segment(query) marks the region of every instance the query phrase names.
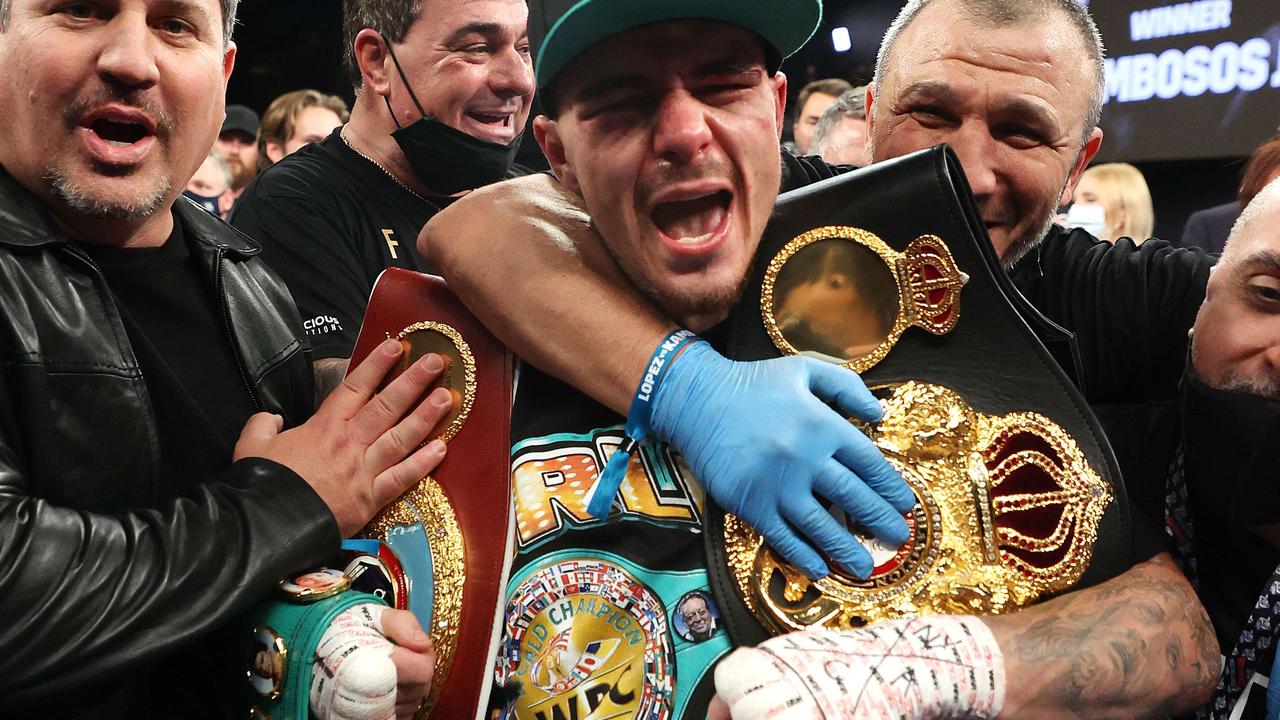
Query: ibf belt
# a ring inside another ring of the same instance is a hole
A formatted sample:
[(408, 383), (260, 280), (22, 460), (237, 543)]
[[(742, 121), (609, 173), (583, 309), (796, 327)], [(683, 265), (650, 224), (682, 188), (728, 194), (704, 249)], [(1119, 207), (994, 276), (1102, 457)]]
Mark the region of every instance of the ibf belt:
[(353, 369), (369, 352), (388, 337), (399, 339), (404, 346), (401, 370), (429, 352), (441, 355), (446, 365), (438, 384), (453, 393), (454, 404), (433, 435), (448, 443), (450, 453), (437, 470), (375, 517), (362, 535), (380, 541), (379, 549), (354, 568), (371, 590), (416, 616), (433, 641), (437, 657), (431, 692), (416, 715), (454, 718), (481, 718), (487, 705), (490, 680), (488, 664), (498, 640), (498, 616), (512, 552), (510, 474), (507, 466), (513, 365), (510, 353), (473, 317), (439, 278), (396, 268), (385, 270), (375, 285), (350, 365)]
[(769, 634), (816, 627), (848, 628), (883, 619), (931, 613), (999, 613), (1025, 606), (1047, 595), (1113, 576), (1127, 568), (1130, 531), (1124, 489), (1110, 448), (1079, 393), (1039, 339), (1063, 332), (1027, 303), (1000, 267), (954, 154), (939, 146), (783, 195), (761, 244), (744, 297), (731, 313), (727, 355), (742, 361), (802, 353), (853, 369), (880, 395), (886, 413), (881, 423), (861, 428), (905, 478), (919, 501), (907, 517), (912, 536), (902, 548), (883, 548), (852, 522), (845, 525), (865, 539), (876, 566), (866, 581), (838, 572), (814, 584), (768, 549), (748, 527), (714, 507), (708, 512), (707, 550), (714, 588), (725, 600), (727, 629), (737, 644), (754, 644)]

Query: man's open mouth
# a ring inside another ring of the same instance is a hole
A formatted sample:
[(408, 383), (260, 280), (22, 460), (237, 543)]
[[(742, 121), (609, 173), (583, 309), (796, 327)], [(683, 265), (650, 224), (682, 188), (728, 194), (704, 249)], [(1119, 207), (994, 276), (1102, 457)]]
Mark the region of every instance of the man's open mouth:
[(103, 160), (110, 162), (132, 162), (139, 158), (152, 143), (145, 142), (157, 135), (157, 123), (146, 113), (135, 107), (118, 104), (110, 104), (98, 108), (83, 115), (77, 123), (85, 134), (90, 143), (98, 148), (97, 152)]
[(89, 129), (102, 139), (114, 146), (121, 147), (132, 145), (151, 134), (145, 126), (139, 123), (111, 120), (103, 118), (92, 121), (89, 125)]
[(724, 226), (733, 194), (725, 189), (694, 198), (662, 202), (655, 205), (651, 212), (651, 218), (657, 228), (669, 238), (682, 245), (695, 245), (708, 240)]
[(472, 112), (468, 112), (468, 116), (480, 123), (505, 128), (511, 127), (514, 114), (510, 113), (502, 114), (495, 114)]

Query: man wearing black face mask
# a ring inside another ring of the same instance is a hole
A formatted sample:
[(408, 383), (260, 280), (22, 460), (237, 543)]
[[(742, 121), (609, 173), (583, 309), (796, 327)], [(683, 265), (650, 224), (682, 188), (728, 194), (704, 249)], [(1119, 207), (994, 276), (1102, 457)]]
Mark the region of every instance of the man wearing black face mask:
[(285, 279), (299, 307), (314, 354), (317, 383), (322, 394), (336, 385), (344, 373), (374, 281), (389, 265), (428, 272), (413, 243), (424, 223), (461, 193), (522, 172), (511, 163), (530, 110), (534, 83), (526, 29), (527, 9), (524, 0), (469, 3), (453, 0), (344, 0), (344, 31), (348, 69), (358, 93), (349, 122), (324, 141), (300, 150), (267, 170), (246, 190), (231, 217), (231, 223), (263, 244), (263, 258)]
[(229, 165), (223, 157), (215, 151), (211, 151), (199, 168), (188, 182), (183, 194), (212, 215), (224, 219), (234, 199), (230, 191), (232, 180), (232, 172)]
[[(1182, 385), (1183, 447), (1169, 483), (1169, 525), (1188, 565), (1188, 577), (1199, 579), (1199, 593), (1218, 633), (1220, 646), (1227, 655), (1222, 680), (1210, 708), (1210, 717), (1262, 718), (1265, 692), (1258, 684), (1272, 674), (1280, 613), (1280, 281), (1280, 238), (1272, 230), (1280, 220), (1280, 181), (1273, 181), (1249, 204), (1233, 229), (1218, 265), (1213, 272), (1192, 333), (1192, 361)], [(1280, 699), (1280, 682), (1272, 692)]]

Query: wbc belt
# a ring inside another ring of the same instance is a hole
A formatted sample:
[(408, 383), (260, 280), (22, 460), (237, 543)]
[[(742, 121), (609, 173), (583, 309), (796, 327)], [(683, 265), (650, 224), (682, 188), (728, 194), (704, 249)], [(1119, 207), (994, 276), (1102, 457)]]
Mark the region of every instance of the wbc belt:
[(481, 718), (487, 704), (491, 664), (500, 636), (500, 617), (512, 552), (509, 440), (513, 356), (462, 304), (439, 278), (392, 267), (382, 273), (375, 285), (350, 364), (353, 368), (387, 337), (400, 339), (406, 346), (400, 371), (430, 351), (441, 355), (447, 364), (439, 383), (452, 391), (455, 403), (434, 434), (448, 443), (449, 454), (435, 472), (383, 511), (361, 533), (382, 543), (377, 566), (393, 576), (388, 583), (395, 606), (412, 611), (433, 641), (437, 657), (431, 692), (415, 716), (419, 718)]
[(876, 562), (866, 581), (838, 572), (812, 583), (768, 548), (748, 526), (712, 506), (705, 540), (713, 587), (725, 607), (725, 625), (736, 644), (755, 644), (770, 634), (816, 627), (848, 628), (883, 619), (931, 613), (999, 614), (1075, 586), (1099, 582), (1128, 569), (1130, 528), (1125, 491), (1110, 446), (1084, 400), (1041, 341), (1066, 335), (1025, 300), (999, 265), (955, 154), (941, 145), (782, 195), (756, 257), (744, 296), (731, 314), (727, 355), (741, 361), (804, 353), (857, 370), (886, 408), (882, 422), (861, 428), (910, 484), (919, 502), (907, 516), (912, 536), (902, 548), (881, 548), (853, 522), (848, 527), (863, 537)]

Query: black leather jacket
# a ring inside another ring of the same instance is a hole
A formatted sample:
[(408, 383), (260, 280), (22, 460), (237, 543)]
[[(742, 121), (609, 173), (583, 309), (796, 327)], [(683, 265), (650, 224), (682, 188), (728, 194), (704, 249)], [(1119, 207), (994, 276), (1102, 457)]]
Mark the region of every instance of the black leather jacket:
[[(156, 422), (143, 378), (105, 280), (91, 260), (58, 231), (40, 202), (0, 168), (0, 718), (53, 706), (95, 716), (117, 716), (128, 709), (133, 717), (151, 716), (161, 681), (151, 669), (182, 663), (181, 655), (209, 655), (204, 636), (266, 595), (283, 574), (322, 561), (336, 550), (339, 538), (334, 517), (305, 482), (285, 467), (258, 458), (238, 462), (190, 496), (174, 498), (160, 469)], [(183, 199), (173, 208), (195, 255), (214, 277), (221, 311), (245, 380), (260, 409), (282, 414), (290, 426), (307, 418), (313, 405), (313, 382), (296, 309), (284, 285), (256, 258), (257, 245)]]

